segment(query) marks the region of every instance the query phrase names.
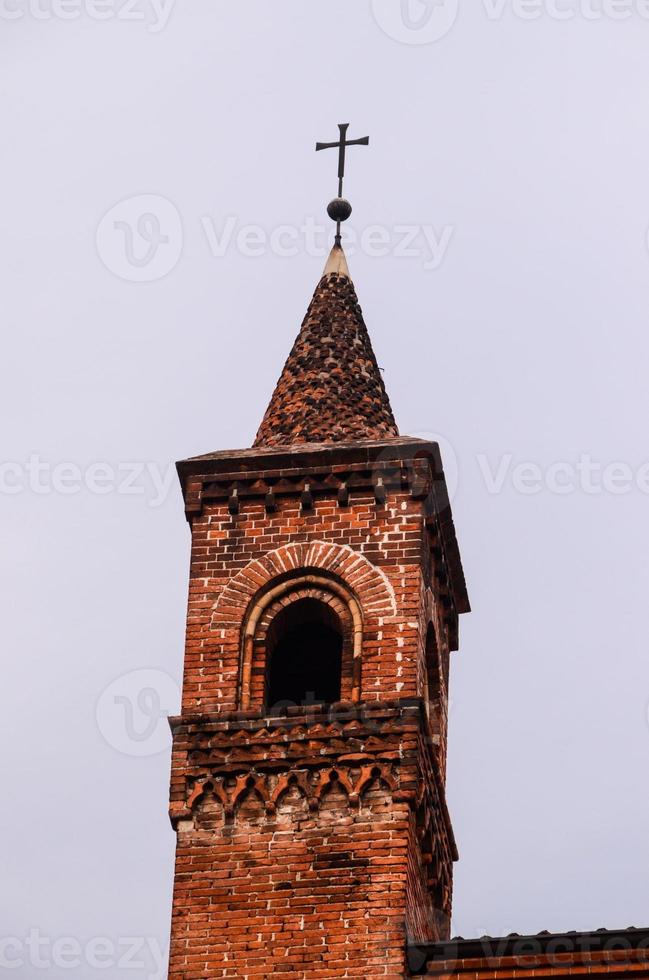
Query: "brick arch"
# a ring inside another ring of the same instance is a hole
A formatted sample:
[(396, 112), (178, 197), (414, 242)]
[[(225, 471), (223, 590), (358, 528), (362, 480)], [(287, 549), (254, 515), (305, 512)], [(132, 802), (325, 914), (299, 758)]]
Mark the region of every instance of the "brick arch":
[(312, 576), (300, 577), (296, 579), (288, 579), (286, 589), (275, 599), (265, 606), (260, 616), (255, 632), (255, 636), (258, 641), (265, 641), (271, 624), (279, 611), (294, 602), (308, 598), (313, 598), (331, 607), (340, 621), (343, 630), (350, 620), (350, 610), (345, 600), (338, 592), (331, 589), (327, 580), (321, 580), (325, 583), (319, 585), (317, 579)]
[(358, 701), (360, 697), (363, 624), (361, 608), (354, 594), (338, 579), (299, 570), (277, 581), (271, 580), (270, 586), (258, 593), (247, 608), (241, 632), (241, 665), (239, 681), (239, 702), (243, 710), (250, 708), (259, 709), (263, 706), (267, 657), (267, 633), (277, 614), (291, 604), (305, 598), (312, 598), (329, 607), (335, 614), (341, 626), (343, 642), (341, 698)]
[(252, 599), (269, 585), (274, 580), (288, 573), (318, 571), (334, 575), (343, 581), (358, 599), (364, 616), (387, 617), (396, 615), (396, 602), (393, 588), (384, 572), (349, 546), (318, 541), (305, 543), (289, 543), (252, 561), (230, 580), (214, 605), (211, 623), (212, 628), (224, 628), (240, 626)]

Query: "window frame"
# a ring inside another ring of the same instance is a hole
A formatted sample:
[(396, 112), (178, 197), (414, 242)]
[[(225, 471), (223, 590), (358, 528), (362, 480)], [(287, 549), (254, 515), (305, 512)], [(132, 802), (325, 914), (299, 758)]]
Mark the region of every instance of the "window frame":
[(241, 630), (240, 670), (238, 700), (241, 710), (263, 713), (265, 705), (267, 672), (267, 639), (270, 626), (276, 615), (290, 604), (305, 598), (311, 598), (330, 605), (340, 621), (343, 640), (341, 680), (341, 701), (359, 702), (361, 694), (361, 659), (363, 632), (363, 623), (360, 603), (344, 583), (335, 577), (323, 575), (320, 569), (315, 572), (302, 570), (280, 581), (274, 580), (250, 605)]

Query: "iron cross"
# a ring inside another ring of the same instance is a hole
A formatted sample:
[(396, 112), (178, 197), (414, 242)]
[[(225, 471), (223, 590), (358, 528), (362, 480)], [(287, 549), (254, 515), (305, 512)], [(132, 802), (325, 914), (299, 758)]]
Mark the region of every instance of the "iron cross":
[(342, 197), (343, 181), (345, 169), (345, 159), (346, 147), (354, 145), (363, 145), (367, 146), (369, 143), (369, 137), (352, 140), (346, 140), (346, 134), (349, 126), (349, 122), (344, 124), (338, 124), (340, 135), (339, 141), (326, 143), (316, 142), (316, 152), (328, 148), (339, 148), (338, 167), (338, 197)]

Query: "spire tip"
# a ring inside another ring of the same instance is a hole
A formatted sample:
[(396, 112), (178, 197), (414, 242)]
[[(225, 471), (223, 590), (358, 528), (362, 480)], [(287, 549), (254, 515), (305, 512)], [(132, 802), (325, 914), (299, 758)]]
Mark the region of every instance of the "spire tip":
[(340, 237), (336, 235), (336, 241), (332, 248), (328, 258), (323, 272), (323, 276), (335, 274), (351, 279), (344, 251), (340, 242)]

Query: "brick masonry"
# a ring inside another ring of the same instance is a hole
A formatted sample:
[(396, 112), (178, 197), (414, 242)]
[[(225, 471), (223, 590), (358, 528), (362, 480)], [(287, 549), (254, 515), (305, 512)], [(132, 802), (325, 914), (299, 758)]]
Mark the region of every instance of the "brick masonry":
[[(449, 580), (443, 515), (438, 515), (432, 475), (426, 493), (414, 484), (408, 442), (392, 451), (389, 476), (377, 449), (377, 463), (352, 480), (353, 462), (345, 450), (326, 449), (327, 467), (315, 467), (308, 453), (293, 452), (280, 477), (260, 453), (195, 461), (181, 472), (193, 532), (182, 714), (174, 722), (170, 815), (178, 833), (170, 967), (170, 977), (408, 977), (406, 943), (447, 939), (451, 907), (452, 864), (456, 851), (444, 797), (445, 711), (429, 702), (430, 668), (426, 658), (426, 635), (431, 623), (435, 638), (438, 698), (446, 703), (445, 663), (456, 631), (457, 602)], [(342, 701), (330, 707), (289, 708), (285, 717), (264, 716), (265, 633), (276, 611), (307, 593), (333, 605), (345, 623), (349, 654), (343, 661)], [(269, 500), (268, 479), (276, 489)]]

